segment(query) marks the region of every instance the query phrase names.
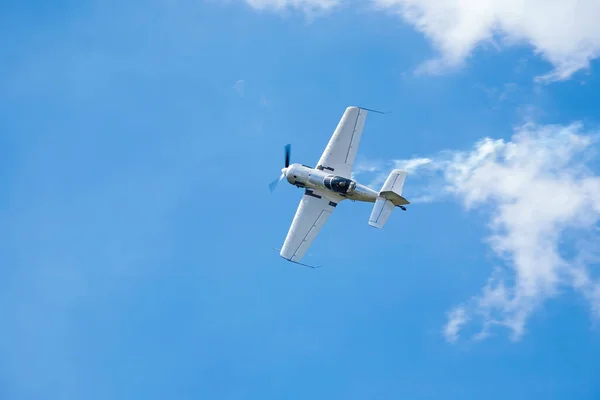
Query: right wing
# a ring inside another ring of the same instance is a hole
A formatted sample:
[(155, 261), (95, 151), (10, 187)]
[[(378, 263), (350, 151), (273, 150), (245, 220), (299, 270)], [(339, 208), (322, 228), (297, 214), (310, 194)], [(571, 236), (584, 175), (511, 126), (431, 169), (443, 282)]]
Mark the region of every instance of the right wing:
[(281, 257), (293, 262), (299, 262), (302, 258), (314, 239), (326, 222), (337, 203), (329, 199), (322, 193), (312, 189), (306, 189), (304, 196), (301, 200), (280, 253)]
[(348, 107), (345, 111), (336, 128), (327, 146), (318, 162), (316, 169), (329, 171), (338, 176), (350, 178), (367, 114), (367, 110), (356, 107)]

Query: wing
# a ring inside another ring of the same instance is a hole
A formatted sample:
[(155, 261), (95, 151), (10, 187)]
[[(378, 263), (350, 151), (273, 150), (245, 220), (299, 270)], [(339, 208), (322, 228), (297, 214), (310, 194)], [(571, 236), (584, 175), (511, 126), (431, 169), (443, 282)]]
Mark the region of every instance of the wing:
[(367, 114), (367, 110), (356, 107), (347, 107), (317, 165), (317, 169), (330, 171), (336, 175), (347, 178), (351, 177), (352, 170)]
[(299, 205), (295, 215), (280, 253), (281, 257), (294, 262), (299, 262), (302, 258), (314, 239), (326, 222), (337, 203), (328, 198), (322, 193), (311, 189), (307, 189)]

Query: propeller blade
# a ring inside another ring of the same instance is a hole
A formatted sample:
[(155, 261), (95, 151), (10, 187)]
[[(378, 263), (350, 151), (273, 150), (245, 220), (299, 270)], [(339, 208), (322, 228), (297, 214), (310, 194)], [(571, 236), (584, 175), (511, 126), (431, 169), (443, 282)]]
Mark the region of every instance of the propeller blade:
[(285, 168), (289, 167), (290, 161), (291, 145), (289, 144), (287, 144), (284, 149), (285, 149)]
[(282, 173), (280, 177), (276, 180), (270, 183), (269, 186), (270, 191), (273, 192), (281, 181), (285, 178), (285, 172), (288, 167), (289, 167), (290, 161), (291, 146), (292, 145), (288, 144), (284, 147), (285, 159), (285, 167), (282, 171)]
[(286, 175), (282, 174), (280, 177), (269, 184), (269, 188), (271, 192), (273, 192), (284, 177)]

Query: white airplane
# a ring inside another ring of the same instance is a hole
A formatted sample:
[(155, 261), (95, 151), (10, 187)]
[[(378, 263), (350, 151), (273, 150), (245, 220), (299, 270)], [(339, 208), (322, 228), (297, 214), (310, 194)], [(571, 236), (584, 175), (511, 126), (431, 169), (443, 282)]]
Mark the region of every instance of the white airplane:
[(394, 207), (399, 207), (405, 211), (405, 206), (410, 203), (401, 195), (407, 172), (396, 168), (391, 172), (380, 191), (376, 191), (351, 179), (351, 175), (367, 113), (372, 110), (353, 106), (346, 109), (315, 168), (295, 163), (290, 165), (290, 145), (285, 145), (285, 166), (279, 179), (270, 184), (271, 192), (284, 177), (291, 184), (305, 190), (283, 245), (280, 251), (280, 256), (289, 261), (309, 267), (315, 268), (300, 262), (306, 252), (336, 206), (344, 199), (375, 203), (368, 224), (381, 230)]

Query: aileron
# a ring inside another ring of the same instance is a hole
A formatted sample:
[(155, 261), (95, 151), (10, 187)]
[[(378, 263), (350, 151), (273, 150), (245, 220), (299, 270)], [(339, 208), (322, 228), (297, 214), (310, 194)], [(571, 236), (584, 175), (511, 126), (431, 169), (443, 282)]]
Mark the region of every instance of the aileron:
[(348, 178), (351, 176), (352, 170), (358, 149), (367, 114), (367, 110), (356, 107), (348, 107), (344, 113), (336, 128), (317, 165), (317, 169), (333, 171), (337, 175)]
[(337, 204), (331, 201), (320, 193), (310, 190), (306, 190), (304, 195), (301, 200), (289, 230), (285, 241), (280, 253), (283, 258), (296, 262), (300, 261), (311, 244), (326, 222), (334, 208)]

